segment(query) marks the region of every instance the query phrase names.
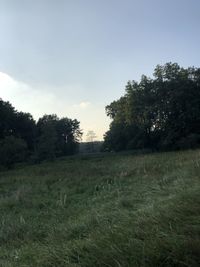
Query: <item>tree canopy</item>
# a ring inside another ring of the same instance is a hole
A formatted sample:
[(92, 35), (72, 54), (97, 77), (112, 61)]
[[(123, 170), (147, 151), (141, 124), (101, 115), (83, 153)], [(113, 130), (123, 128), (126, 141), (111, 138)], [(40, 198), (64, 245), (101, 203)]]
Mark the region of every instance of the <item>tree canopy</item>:
[(45, 115), (37, 121), (37, 151), (40, 159), (47, 158), (52, 159), (57, 156), (61, 156), (73, 154), (77, 151), (77, 145), (81, 138), (82, 134), (80, 127), (80, 123), (75, 119), (73, 120), (66, 117), (59, 119), (56, 114), (51, 115)]
[(118, 101), (113, 101), (110, 105), (106, 106), (106, 113), (112, 120), (109, 131), (105, 135), (105, 140), (104, 147), (109, 150), (120, 151), (118, 150), (145, 148), (156, 149), (166, 149), (164, 150), (195, 147), (199, 145), (200, 141), (200, 69), (192, 67), (186, 68), (181, 67), (176, 63), (168, 63), (163, 66), (159, 65), (155, 68), (153, 78), (142, 76), (140, 82), (133, 81), (129, 81), (126, 86), (124, 95)]
[(0, 99), (0, 155), (1, 153), (0, 164), (11, 166), (13, 163), (25, 160), (25, 157), (32, 155), (38, 162), (45, 159), (54, 159), (55, 157), (73, 154), (77, 152), (77, 147), (82, 135), (82, 131), (80, 129), (80, 123), (75, 119), (70, 119), (66, 117), (59, 119), (56, 114), (50, 115), (45, 115), (39, 119), (37, 124), (30, 113), (18, 112), (11, 104)]

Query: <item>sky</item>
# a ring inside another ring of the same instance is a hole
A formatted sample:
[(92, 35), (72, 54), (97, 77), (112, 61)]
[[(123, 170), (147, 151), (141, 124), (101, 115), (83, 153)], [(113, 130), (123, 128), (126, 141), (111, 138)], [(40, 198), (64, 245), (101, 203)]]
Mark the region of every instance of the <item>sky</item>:
[(156, 65), (168, 62), (175, 62), (184, 67), (194, 66), (200, 68), (200, 54), (199, 50), (200, 38), (200, 0), (33, 0), (0, 0), (0, 98), (11, 103), (17, 110), (31, 113), (35, 120), (45, 114), (56, 114), (60, 117), (68, 117), (74, 119), (78, 119), (85, 138), (87, 131), (92, 130), (96, 133), (98, 140), (102, 140), (104, 134), (109, 128), (110, 119), (105, 115), (105, 106), (116, 100), (124, 94), (125, 86), (129, 80), (139, 80), (142, 74), (151, 76)]

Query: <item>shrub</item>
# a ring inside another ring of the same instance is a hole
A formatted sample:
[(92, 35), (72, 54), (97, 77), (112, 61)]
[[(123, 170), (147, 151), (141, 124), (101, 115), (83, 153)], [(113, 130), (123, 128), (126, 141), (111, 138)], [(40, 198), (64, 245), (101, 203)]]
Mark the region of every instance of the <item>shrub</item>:
[(3, 139), (0, 140), (0, 164), (8, 168), (9, 168), (15, 163), (24, 161), (26, 157), (27, 153), (27, 145), (23, 139), (14, 137), (15, 136), (8, 136)]

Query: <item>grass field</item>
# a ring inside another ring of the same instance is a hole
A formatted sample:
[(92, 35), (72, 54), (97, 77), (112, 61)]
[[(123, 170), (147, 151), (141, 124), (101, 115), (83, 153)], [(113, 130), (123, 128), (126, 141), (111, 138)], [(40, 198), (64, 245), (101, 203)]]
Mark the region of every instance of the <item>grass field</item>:
[(111, 155), (91, 157), (87, 156), (64, 158), (52, 163), (44, 163), (40, 165), (28, 166), (0, 173), (0, 267), (62, 267), (66, 266), (73, 267), (128, 267), (191, 266), (198, 267), (200, 262), (200, 150), (192, 151), (138, 155)]

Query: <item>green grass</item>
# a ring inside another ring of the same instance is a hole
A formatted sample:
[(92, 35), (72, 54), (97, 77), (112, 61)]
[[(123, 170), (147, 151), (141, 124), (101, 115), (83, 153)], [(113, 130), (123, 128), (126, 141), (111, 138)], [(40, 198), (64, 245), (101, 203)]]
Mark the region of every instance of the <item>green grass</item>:
[(22, 168), (0, 173), (0, 267), (7, 267), (101, 267), (154, 267), (165, 266), (172, 267), (199, 266), (200, 238), (200, 150), (192, 151), (139, 155), (111, 155), (91, 157), (79, 157), (65, 158), (52, 163), (44, 163), (40, 165), (22, 167)]

